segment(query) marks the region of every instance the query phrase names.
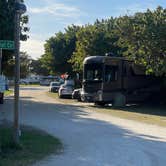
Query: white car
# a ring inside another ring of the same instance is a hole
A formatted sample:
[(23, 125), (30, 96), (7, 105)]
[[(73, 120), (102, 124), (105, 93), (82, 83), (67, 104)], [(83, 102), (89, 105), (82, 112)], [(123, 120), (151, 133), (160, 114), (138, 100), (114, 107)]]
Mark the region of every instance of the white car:
[(68, 97), (72, 98), (70, 97), (72, 97), (72, 93), (74, 89), (74, 86), (70, 84), (62, 84), (60, 87), (58, 92), (59, 98)]
[(59, 89), (61, 84), (60, 82), (51, 82), (50, 84), (49, 91), (52, 92), (58, 92)]

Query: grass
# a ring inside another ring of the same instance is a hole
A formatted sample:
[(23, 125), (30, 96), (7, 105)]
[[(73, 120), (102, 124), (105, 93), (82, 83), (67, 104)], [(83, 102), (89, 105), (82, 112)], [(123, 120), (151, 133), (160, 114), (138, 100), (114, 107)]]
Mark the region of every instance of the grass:
[(1, 148), (2, 152), (0, 154), (0, 166), (26, 166), (31, 164), (38, 160), (39, 160), (47, 156), (52, 153), (60, 153), (62, 150), (62, 145), (60, 141), (56, 138), (45, 133), (44, 132), (33, 129), (29, 129), (25, 128), (22, 130), (22, 135), (20, 139), (21, 146), (15, 146), (11, 139), (12, 137), (12, 129), (10, 128), (2, 127), (0, 128), (1, 144)]
[(113, 116), (122, 118), (126, 119), (133, 120), (145, 123), (157, 125), (161, 126), (166, 127), (166, 108), (165, 106), (155, 105), (157, 106), (147, 105), (135, 105), (131, 106), (128, 106), (120, 108), (107, 107), (101, 108), (97, 107), (93, 107), (95, 111), (105, 113)]
[(5, 96), (9, 96), (9, 95), (13, 94), (13, 90), (6, 90), (4, 93)]
[[(125, 107), (117, 108), (109, 106), (101, 107), (89, 105), (87, 102), (87, 108), (88, 106), (89, 110), (107, 114), (113, 116), (125, 119), (132, 120), (149, 124), (152, 124), (160, 126), (166, 127), (166, 106), (154, 105), (150, 104), (146, 105), (145, 104), (139, 105), (129, 105)], [(67, 99), (60, 99), (58, 98), (58, 94), (56, 93), (47, 92), (47, 96), (51, 97), (66, 104), (72, 104), (78, 101), (75, 100)], [(84, 108), (85, 107), (85, 103), (83, 104), (82, 105), (80, 101), (79, 103), (81, 107), (81, 104)]]
[(34, 87), (35, 86), (36, 87), (41, 85), (38, 84), (20, 84), (21, 87), (28, 86), (29, 86), (32, 87), (30, 86)]
[(58, 94), (59, 93), (47, 92), (46, 91), (47, 96), (54, 98), (59, 99)]
[(47, 96), (55, 99), (60, 102), (65, 102), (63, 103), (70, 104), (75, 103), (75, 100), (73, 100), (70, 98), (61, 98), (61, 100), (58, 96), (58, 93), (48, 92), (46, 92), (46, 94)]

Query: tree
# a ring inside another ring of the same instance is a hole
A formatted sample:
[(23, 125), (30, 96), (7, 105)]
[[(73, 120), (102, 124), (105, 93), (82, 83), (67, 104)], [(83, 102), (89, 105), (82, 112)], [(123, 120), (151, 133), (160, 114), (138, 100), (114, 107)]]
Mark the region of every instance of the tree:
[(80, 72), (82, 71), (83, 67), (82, 68), (84, 58), (88, 56), (93, 56), (97, 55), (104, 56), (106, 53), (111, 52), (117, 56), (121, 56), (121, 49), (117, 44), (117, 42), (119, 38), (116, 34), (115, 31), (115, 20), (117, 19), (109, 18), (111, 19), (101, 21), (97, 20), (96, 21), (94, 24), (95, 25), (86, 25), (80, 29), (77, 33), (77, 36), (76, 49), (73, 53), (72, 57), (70, 61), (73, 65), (73, 70)]
[(30, 73), (30, 66), (32, 59), (26, 52), (20, 52), (20, 77), (22, 78), (26, 78)]
[[(7, 0), (1, 0), (0, 3), (0, 40), (14, 40), (14, 17), (15, 11), (14, 9), (15, 5), (15, 1), (11, 0), (5, 1)], [(28, 17), (27, 15), (23, 15), (21, 18), (21, 40), (27, 40), (28, 37), (27, 33), (29, 30), (30, 29), (26, 26), (28, 22)], [(9, 67), (7, 63), (8, 60), (13, 58), (14, 51), (10, 51), (4, 50), (3, 53), (2, 64), (3, 62), (2, 68), (3, 66), (3, 72), (5, 72), (5, 70), (8, 70), (8, 66)]]
[(126, 15), (118, 18), (102, 19), (101, 21), (97, 20), (94, 24), (88, 24), (82, 27), (78, 27), (73, 25), (67, 28), (64, 33), (60, 32), (56, 33), (53, 37), (46, 41), (45, 48), (45, 53), (41, 59), (42, 64), (52, 73), (59, 72), (71, 71), (82, 72), (82, 67), (84, 58), (88, 56), (101, 55), (105, 55), (105, 53), (110, 52), (117, 56), (123, 56), (127, 58), (135, 61), (135, 63), (141, 64), (145, 66), (148, 74), (152, 74), (161, 76), (166, 75), (166, 50), (165, 46), (166, 40), (166, 10), (159, 6), (156, 10), (152, 11), (148, 9), (146, 12), (140, 13), (136, 13), (131, 16)]
[(42, 66), (46, 68), (49, 72), (50, 70), (50, 74), (63, 73), (67, 71), (70, 73), (72, 72), (72, 68), (70, 63), (68, 61), (71, 57), (74, 50), (75, 50), (76, 38), (76, 32), (80, 29), (78, 26), (72, 25), (73, 26), (69, 26), (66, 28), (64, 33), (60, 32), (56, 33), (55, 36), (54, 36), (47, 40), (44, 46), (45, 48), (45, 53), (41, 58)]
[(50, 74), (48, 69), (45, 67), (44, 67), (42, 62), (41, 61), (41, 57), (40, 59), (34, 60), (31, 61), (30, 68), (30, 72), (37, 75), (41, 75), (48, 76)]
[(144, 13), (137, 13), (133, 16), (125, 16), (118, 19), (117, 24), (117, 28), (119, 31), (120, 36), (119, 45), (120, 47), (127, 48), (123, 53), (123, 55), (130, 59), (134, 60), (136, 63), (143, 64), (146, 68), (148, 73), (163, 76), (161, 75), (166, 75), (166, 50), (165, 46), (166, 40), (166, 24), (165, 20), (166, 16), (166, 9), (161, 8), (163, 7), (159, 7), (154, 11), (150, 11), (149, 9)]
[[(29, 56), (28, 55), (26, 52), (20, 52), (20, 77), (22, 78), (26, 78), (30, 73), (30, 65), (32, 61), (32, 58)], [(4, 72), (5, 75), (10, 78), (13, 78), (14, 74), (14, 69), (15, 65), (14, 58), (9, 59), (7, 62), (6, 60), (6, 64), (8, 64), (8, 66)]]

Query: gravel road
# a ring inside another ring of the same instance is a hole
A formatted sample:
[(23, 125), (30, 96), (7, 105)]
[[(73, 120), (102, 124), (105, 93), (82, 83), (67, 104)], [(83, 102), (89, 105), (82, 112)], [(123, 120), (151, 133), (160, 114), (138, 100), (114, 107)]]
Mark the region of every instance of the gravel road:
[[(84, 102), (82, 105), (81, 103), (73, 104), (64, 100), (58, 100), (48, 97), (45, 92), (48, 90), (48, 87), (22, 87), (21, 90), (20, 115), (21, 123), (42, 129), (55, 136), (60, 138), (64, 145), (64, 152), (59, 155), (52, 155), (42, 161), (39, 162), (32, 166), (166, 166), (166, 129), (158, 126), (145, 124), (129, 120), (113, 117), (107, 114), (94, 112), (91, 107), (87, 107)], [(0, 110), (5, 110), (6, 117), (13, 119), (12, 109), (13, 103), (13, 98), (8, 98), (5, 104), (0, 106)]]

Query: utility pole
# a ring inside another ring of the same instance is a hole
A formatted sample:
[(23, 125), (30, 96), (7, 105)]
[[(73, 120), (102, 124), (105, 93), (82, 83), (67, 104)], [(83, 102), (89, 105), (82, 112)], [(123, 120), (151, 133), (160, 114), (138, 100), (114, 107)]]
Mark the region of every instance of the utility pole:
[(19, 122), (19, 89), (20, 71), (20, 35), (21, 31), (20, 24), (20, 18), (22, 13), (26, 12), (26, 6), (23, 4), (22, 4), (20, 0), (15, 0), (15, 32), (14, 36), (15, 44), (15, 80), (14, 97), (14, 142), (17, 144), (19, 144), (20, 129)]

